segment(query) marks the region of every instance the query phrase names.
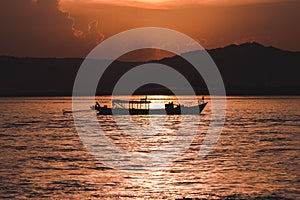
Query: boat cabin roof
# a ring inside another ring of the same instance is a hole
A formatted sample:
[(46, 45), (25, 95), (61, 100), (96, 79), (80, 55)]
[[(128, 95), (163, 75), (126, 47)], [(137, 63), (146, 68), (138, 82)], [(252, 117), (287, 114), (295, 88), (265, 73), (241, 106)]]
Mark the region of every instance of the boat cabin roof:
[(122, 103), (137, 104), (149, 104), (152, 102), (147, 100), (142, 99), (144, 100), (132, 101), (118, 100), (113, 100), (113, 103)]

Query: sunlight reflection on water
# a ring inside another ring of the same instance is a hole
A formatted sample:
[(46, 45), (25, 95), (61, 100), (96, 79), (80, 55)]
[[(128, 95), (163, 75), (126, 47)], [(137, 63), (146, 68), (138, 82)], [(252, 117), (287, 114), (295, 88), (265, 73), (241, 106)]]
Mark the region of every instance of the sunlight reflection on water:
[[(200, 160), (197, 156), (210, 119), (210, 109), (209, 104), (201, 116), (190, 116), (189, 122), (182, 124), (181, 116), (129, 116), (135, 124), (146, 129), (150, 120), (156, 127), (156, 134), (142, 134), (138, 132), (133, 135), (125, 135), (116, 127), (112, 116), (98, 116), (99, 124), (105, 131), (112, 142), (128, 151), (138, 151), (146, 153), (172, 140), (172, 137), (180, 125), (188, 128), (200, 125), (200, 128), (191, 145), (184, 155), (178, 158), (167, 168), (149, 173), (122, 172), (109, 168), (90, 155), (82, 143), (76, 132), (71, 114), (62, 115), (62, 109), (71, 110), (71, 97), (55, 97), (51, 98), (0, 98), (1, 113), (0, 126), (1, 148), (0, 197), (19, 198), (74, 198), (78, 199), (103, 198), (113, 199), (118, 198), (130, 199), (135, 198), (166, 198), (171, 199), (187, 197), (210, 198), (216, 198), (221, 196), (242, 195), (272, 197), (282, 197), (299, 198), (299, 180), (300, 170), (299, 156), (300, 112), (299, 108), (300, 98), (296, 97), (228, 97), (227, 120), (219, 141), (215, 149), (206, 157)], [(123, 117), (122, 129), (133, 129), (132, 124), (126, 123), (126, 117)], [(105, 96), (104, 101), (109, 102), (109, 98)], [(159, 96), (155, 101), (162, 101)], [(186, 101), (187, 106), (189, 102), (188, 95)]]

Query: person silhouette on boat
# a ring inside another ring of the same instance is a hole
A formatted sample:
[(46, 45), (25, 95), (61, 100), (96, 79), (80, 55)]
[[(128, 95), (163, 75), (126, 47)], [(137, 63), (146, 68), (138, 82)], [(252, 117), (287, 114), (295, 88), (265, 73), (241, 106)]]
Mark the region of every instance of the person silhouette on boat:
[(206, 102), (205, 101), (204, 96), (202, 96), (202, 103)]

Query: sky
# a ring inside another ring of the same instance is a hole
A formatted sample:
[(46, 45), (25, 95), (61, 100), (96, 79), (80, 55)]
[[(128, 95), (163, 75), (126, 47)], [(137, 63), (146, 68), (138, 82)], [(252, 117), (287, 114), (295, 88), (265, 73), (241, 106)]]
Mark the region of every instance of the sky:
[(300, 1), (295, 0), (151, 0), (58, 0), (0, 0), (0, 55), (7, 55), (25, 57), (84, 57), (98, 44), (107, 38), (120, 32), (134, 28), (153, 26), (168, 28), (181, 32), (193, 38), (206, 48), (211, 49), (226, 46), (230, 44), (238, 44), (255, 41), (267, 46), (272, 46), (291, 51), (300, 51), (300, 11)]

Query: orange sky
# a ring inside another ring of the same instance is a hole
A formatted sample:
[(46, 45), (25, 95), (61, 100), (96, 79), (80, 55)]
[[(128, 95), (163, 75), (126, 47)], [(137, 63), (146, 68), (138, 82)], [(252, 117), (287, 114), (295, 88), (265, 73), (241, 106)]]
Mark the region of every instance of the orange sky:
[[(191, 7), (197, 5), (220, 5), (224, 6), (229, 5), (240, 5), (259, 4), (266, 3), (285, 2), (292, 1), (290, 0), (113, 0), (115, 1), (107, 0), (84, 0), (86, 1), (80, 1), (86, 4), (106, 4), (123, 6), (138, 7), (143, 8), (162, 9), (160, 8), (169, 9), (181, 7)], [(79, 1), (81, 0), (61, 0), (59, 1), (63, 4), (76, 3), (81, 2)]]
[(300, 1), (286, 0), (161, 0), (83, 0), (60, 0), (58, 4), (55, 0), (2, 0), (0, 4), (0, 11), (1, 15), (0, 22), (2, 29), (0, 33), (0, 55), (30, 56), (37, 57), (83, 57), (94, 47), (104, 39), (119, 32), (133, 28), (149, 26), (155, 26), (173, 29), (188, 35), (196, 40), (205, 47), (209, 49), (228, 45), (234, 43), (241, 43), (249, 41), (256, 41), (265, 45), (270, 45), (284, 49), (296, 51), (300, 51), (300, 42), (299, 38), (300, 32)]

